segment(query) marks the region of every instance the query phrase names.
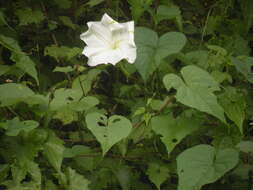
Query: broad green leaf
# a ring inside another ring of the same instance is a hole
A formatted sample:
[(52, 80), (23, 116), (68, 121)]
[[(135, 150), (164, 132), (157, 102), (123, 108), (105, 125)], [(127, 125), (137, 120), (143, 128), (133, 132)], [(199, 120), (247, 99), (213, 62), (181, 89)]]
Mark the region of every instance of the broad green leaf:
[(195, 120), (191, 118), (187, 118), (183, 116), (180, 116), (176, 118), (174, 118), (170, 115), (165, 115), (161, 116), (156, 116), (151, 119), (151, 123), (152, 129), (156, 134), (161, 135), (161, 141), (165, 144), (166, 148), (169, 155), (178, 143), (179, 144), (183, 138), (184, 138), (200, 127), (200, 123)]
[(202, 50), (196, 50), (198, 51), (194, 51), (186, 53), (184, 58), (184, 62), (186, 62), (188, 64), (193, 64), (197, 65), (202, 68), (205, 69), (207, 69), (209, 65), (208, 64), (208, 51)]
[(39, 126), (39, 123), (35, 121), (32, 120), (20, 121), (18, 117), (15, 117), (15, 118), (11, 120), (7, 120), (5, 124), (3, 126), (6, 130), (6, 135), (11, 136), (16, 136), (22, 131), (28, 132), (34, 129)]
[(74, 111), (84, 111), (89, 109), (92, 107), (93, 107), (99, 103), (98, 99), (94, 97), (90, 96), (84, 97), (81, 89), (69, 89), (59, 88), (61, 89), (57, 89), (54, 94), (54, 97), (50, 104), (50, 109), (54, 111), (60, 111), (66, 109), (68, 109)]
[(136, 28), (135, 35), (135, 40), (137, 47), (137, 57), (135, 63), (135, 65), (138, 71), (141, 75), (144, 80), (147, 80), (150, 75), (155, 71), (156, 67), (155, 60), (154, 61), (155, 53), (157, 52), (155, 52), (157, 45), (158, 41), (158, 37), (156, 33), (150, 29), (141, 27), (142, 28)]
[(35, 95), (33, 91), (29, 88), (23, 85), (14, 83), (6, 83), (8, 84), (4, 84), (0, 85), (0, 107), (7, 106), (9, 106), (15, 104)]
[(90, 182), (91, 181), (89, 181), (80, 174), (79, 174), (74, 170), (69, 167), (68, 169), (67, 167), (66, 175), (68, 183), (66, 186), (66, 189), (71, 190), (89, 190), (88, 184), (89, 186)]
[(122, 116), (116, 115), (111, 116), (108, 120), (105, 115), (98, 113), (91, 113), (86, 116), (86, 121), (88, 129), (90, 130), (102, 146), (103, 155), (105, 155), (112, 146), (117, 143), (121, 140), (127, 137), (130, 133), (132, 128), (132, 124), (129, 120)]
[(247, 153), (253, 153), (253, 141), (241, 141), (236, 147), (241, 151)]
[(219, 85), (212, 77), (209, 73), (195, 66), (191, 65), (189, 66), (185, 66), (181, 71), (184, 81), (178, 76), (174, 74), (167, 74), (163, 80), (165, 87), (169, 90), (174, 87), (177, 91), (176, 96), (177, 101), (181, 103), (196, 109), (200, 111), (208, 113), (218, 118), (225, 123), (226, 123), (224, 116), (224, 111), (222, 107), (217, 103), (217, 98), (213, 92), (219, 90)]
[(5, 65), (0, 65), (0, 76), (3, 75), (8, 72), (11, 68), (11, 66)]
[(133, 0), (128, 0), (128, 2), (131, 6), (131, 12), (133, 17), (135, 21), (138, 21), (143, 14), (143, 13), (149, 9), (151, 5), (154, 0), (137, 0), (139, 1)]
[(56, 136), (53, 132), (50, 132), (49, 135), (49, 137), (47, 141), (44, 145), (44, 154), (48, 160), (49, 162), (54, 168), (57, 172), (61, 172), (61, 168), (63, 157), (64, 150), (65, 148), (63, 144), (63, 141)]
[(16, 62), (16, 66), (23, 71), (28, 74), (36, 80), (37, 84), (39, 84), (38, 76), (37, 71), (35, 65), (35, 64), (31, 58), (23, 54), (12, 53), (11, 60), (15, 62)]
[(86, 4), (90, 6), (88, 7), (93, 7), (100, 4), (104, 2), (106, 0), (89, 0)]
[(82, 155), (83, 154), (87, 154), (87, 152), (90, 153), (91, 149), (89, 147), (82, 145), (74, 145), (74, 146), (70, 148), (66, 148), (64, 152), (64, 157), (67, 158), (71, 158)]
[(186, 38), (184, 34), (179, 32), (169, 32), (167, 33), (166, 33), (159, 38), (158, 45), (156, 49), (156, 64), (159, 65), (161, 60), (166, 57), (172, 54), (179, 53), (186, 43)]
[(15, 62), (16, 62), (16, 66), (26, 73), (28, 74), (36, 80), (37, 84), (39, 84), (37, 73), (35, 66), (35, 63), (27, 56), (23, 53), (18, 43), (15, 39), (2, 35), (0, 35), (0, 44), (1, 44), (12, 52), (11, 60)]
[(64, 9), (66, 9), (70, 8), (72, 3), (71, 0), (53, 0), (58, 7)]
[(157, 25), (160, 21), (165, 20), (175, 19), (175, 20), (177, 23), (180, 30), (182, 30), (182, 23), (181, 12), (178, 6), (172, 4), (168, 6), (164, 5), (160, 5), (157, 10), (157, 12), (155, 16), (156, 21)]
[(78, 116), (76, 112), (68, 109), (69, 108), (65, 108), (63, 109), (59, 109), (53, 116), (54, 119), (57, 119), (61, 121), (63, 125), (66, 125), (78, 120)]
[(221, 83), (227, 80), (228, 82), (232, 83), (232, 78), (230, 74), (226, 72), (221, 72), (217, 70), (214, 70), (211, 74), (215, 80), (219, 83)]
[(230, 119), (235, 122), (235, 123), (238, 127), (241, 133), (243, 134), (243, 122), (245, 118), (245, 114), (246, 104), (243, 94), (237, 92), (235, 88), (229, 87), (230, 88), (226, 88), (225, 92), (221, 95), (219, 97), (219, 101), (224, 109), (225, 112), (229, 119)]
[(0, 35), (0, 44), (11, 51), (12, 51), (16, 53), (23, 54), (22, 50), (17, 41), (14, 39), (10, 37), (5, 36), (1, 34)]
[(77, 25), (74, 24), (70, 18), (71, 17), (63, 16), (59, 16), (59, 18), (64, 25), (71, 28), (71, 29), (75, 30), (77, 26)]
[(158, 162), (151, 162), (153, 163), (149, 163), (148, 167), (148, 171), (147, 169), (146, 173), (151, 181), (156, 185), (157, 189), (161, 190), (160, 189), (160, 185), (164, 182), (169, 178), (169, 168), (164, 164), (162, 164)]
[(15, 12), (19, 19), (19, 25), (23, 25), (34, 24), (32, 23), (37, 24), (43, 21), (45, 18), (44, 14), (39, 10), (33, 10), (30, 8), (27, 7), (23, 9), (20, 9)]
[(115, 166), (117, 167), (113, 167), (113, 171), (119, 182), (122, 189), (123, 190), (130, 190), (131, 188), (131, 178), (133, 174), (132, 175), (130, 168), (128, 166), (120, 165)]
[(81, 49), (76, 47), (72, 48), (64, 46), (59, 46), (61, 47), (54, 45), (50, 45), (52, 46), (47, 46), (44, 51), (44, 54), (45, 56), (48, 55), (54, 58), (58, 61), (60, 59), (64, 59), (69, 60), (78, 55), (83, 51)]
[(244, 75), (244, 76), (249, 82), (253, 83), (253, 74), (252, 70), (253, 64), (253, 57), (243, 56), (239, 57), (236, 58), (232, 57), (232, 62), (235, 66), (238, 72), (239, 72)]
[(174, 5), (169, 6), (161, 5), (160, 5), (157, 10), (157, 16), (156, 14), (158, 22), (162, 21), (160, 20), (173, 19), (181, 15), (181, 12), (178, 6)]
[(239, 155), (237, 151), (233, 149), (216, 149), (209, 145), (197, 145), (182, 152), (177, 158), (177, 170), (179, 177), (179, 181), (178, 190), (200, 190), (203, 185), (212, 183), (222, 177), (223, 175), (236, 166), (239, 160)]
[(86, 96), (90, 90), (91, 90), (93, 82), (95, 81), (97, 77), (101, 72), (102, 71), (97, 69), (93, 69), (91, 70), (87, 73), (79, 76), (74, 80), (72, 84), (72, 88), (75, 89), (83, 90)]
[(56, 66), (54, 70), (52, 71), (55, 72), (61, 72), (66, 73), (74, 71), (74, 68), (70, 66), (60, 67)]
[(157, 34), (153, 31), (147, 28), (141, 27), (136, 28), (135, 36), (137, 47), (137, 58), (135, 62), (135, 65), (138, 71), (141, 75), (145, 82), (148, 78), (155, 70), (159, 65), (162, 59), (163, 59), (172, 54), (177, 53), (183, 48), (186, 42), (186, 38), (182, 33), (176, 32), (169, 32), (163, 35), (162, 35), (159, 40)]

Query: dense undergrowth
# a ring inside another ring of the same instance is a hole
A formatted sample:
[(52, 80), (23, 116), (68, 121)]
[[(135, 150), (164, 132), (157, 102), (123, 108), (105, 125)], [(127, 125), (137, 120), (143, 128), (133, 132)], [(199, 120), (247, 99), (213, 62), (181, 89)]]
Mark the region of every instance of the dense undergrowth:
[[(101, 190), (105, 189), (142, 190), (160, 189), (165, 190), (253, 190), (253, 72), (253, 30), (253, 0), (109, 0), (13, 0), (0, 2), (0, 144), (0, 190)], [(134, 64), (129, 64), (125, 59), (116, 65), (104, 64), (93, 67), (87, 65), (87, 57), (81, 54), (85, 45), (80, 39), (80, 34), (88, 30), (86, 23), (90, 21), (99, 21), (105, 12), (120, 23), (135, 20), (135, 41), (137, 48), (137, 58)]]

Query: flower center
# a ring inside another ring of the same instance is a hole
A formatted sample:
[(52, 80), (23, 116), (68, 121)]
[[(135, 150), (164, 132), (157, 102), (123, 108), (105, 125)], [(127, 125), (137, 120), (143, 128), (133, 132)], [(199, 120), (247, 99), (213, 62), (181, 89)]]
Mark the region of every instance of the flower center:
[(111, 48), (114, 49), (114, 50), (119, 48), (120, 40), (118, 40), (111, 43)]

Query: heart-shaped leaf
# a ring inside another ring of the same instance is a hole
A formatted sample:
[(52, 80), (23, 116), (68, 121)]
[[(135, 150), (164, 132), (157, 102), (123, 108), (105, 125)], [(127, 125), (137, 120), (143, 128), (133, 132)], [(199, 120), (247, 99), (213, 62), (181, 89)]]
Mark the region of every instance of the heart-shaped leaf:
[(135, 66), (138, 71), (144, 80), (147, 81), (148, 77), (155, 71), (160, 64), (163, 59), (170, 55), (180, 52), (186, 43), (186, 38), (184, 34), (179, 32), (170, 32), (166, 33), (159, 38), (156, 32), (147, 28), (143, 27), (139, 27), (136, 29), (135, 36), (137, 48), (137, 58), (135, 62)]
[(117, 115), (111, 116), (108, 120), (105, 115), (98, 113), (91, 113), (86, 116), (86, 121), (88, 129), (90, 129), (93, 134), (102, 146), (103, 155), (115, 144), (121, 140), (125, 138), (130, 134), (132, 127), (132, 125), (130, 121), (124, 117)]
[(192, 65), (189, 65), (182, 68), (181, 73), (184, 79), (172, 73), (166, 75), (163, 80), (165, 86), (169, 91), (172, 87), (177, 90), (176, 97), (177, 101), (183, 104), (199, 110), (200, 111), (205, 112), (214, 116), (218, 118), (225, 123), (226, 123), (224, 115), (224, 111), (222, 107), (218, 104), (216, 94), (215, 96), (214, 92), (220, 90), (219, 85), (211, 75), (206, 71), (196, 66)]
[(177, 158), (177, 169), (179, 177), (179, 183), (178, 190), (199, 190), (203, 185), (215, 182), (217, 180), (230, 170), (235, 167), (238, 162), (239, 158), (238, 152), (234, 149), (229, 148), (225, 149), (216, 149), (210, 145), (206, 145), (202, 144), (203, 145), (198, 145), (188, 149), (181, 153)]

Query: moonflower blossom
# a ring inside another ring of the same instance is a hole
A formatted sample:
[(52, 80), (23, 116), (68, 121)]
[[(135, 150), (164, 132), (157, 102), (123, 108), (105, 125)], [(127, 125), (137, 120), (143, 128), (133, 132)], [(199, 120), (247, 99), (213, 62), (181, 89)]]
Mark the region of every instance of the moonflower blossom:
[(88, 30), (80, 35), (81, 40), (83, 40), (86, 44), (86, 45), (82, 53), (83, 54), (88, 57), (88, 66), (95, 66), (101, 64), (109, 64), (109, 63), (114, 65), (123, 59), (125, 59), (130, 63), (134, 63), (136, 56), (136, 46), (134, 40), (134, 21), (123, 23), (119, 23), (113, 19), (105, 13), (100, 21), (96, 22), (87, 22)]

